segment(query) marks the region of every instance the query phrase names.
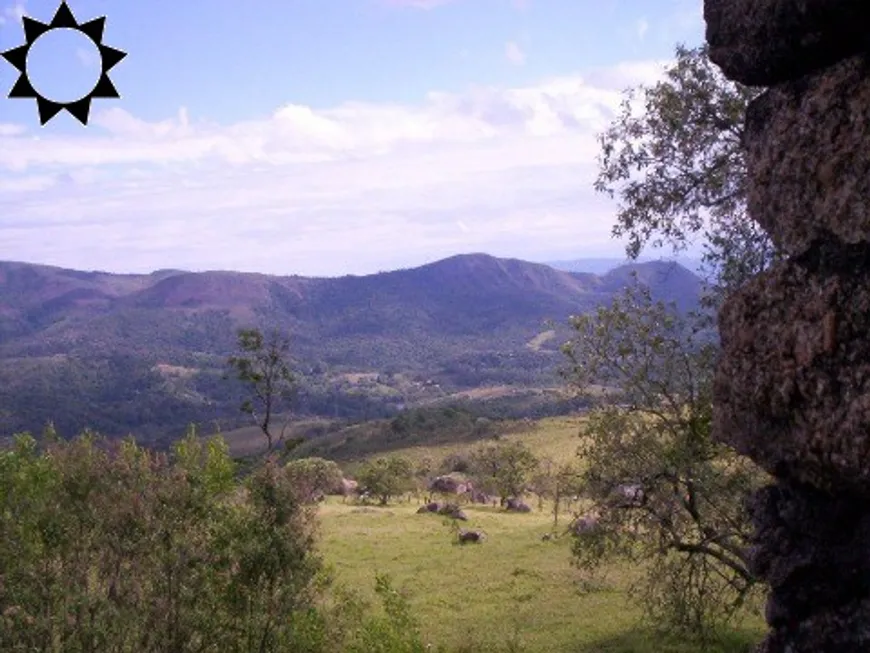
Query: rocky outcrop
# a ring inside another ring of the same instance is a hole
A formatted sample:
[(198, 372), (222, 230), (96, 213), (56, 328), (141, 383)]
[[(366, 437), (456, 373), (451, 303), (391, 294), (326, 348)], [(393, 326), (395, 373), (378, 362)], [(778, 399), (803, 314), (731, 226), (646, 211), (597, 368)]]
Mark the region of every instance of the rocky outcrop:
[(870, 650), (870, 549), (870, 516), (864, 504), (847, 495), (836, 495), (785, 481), (760, 491), (749, 508), (757, 525), (752, 561), (753, 572), (768, 581), (772, 588), (765, 615), (773, 631), (760, 650), (771, 653), (789, 652), (800, 653), (836, 651), (846, 653)]
[(460, 530), (457, 535), (458, 541), (460, 544), (475, 543), (481, 543), (486, 540), (486, 535), (482, 531), (466, 530)]
[(707, 40), (711, 58), (729, 78), (751, 86), (769, 86), (796, 79), (868, 49), (868, 35), (867, 26), (870, 22), (870, 5), (864, 0), (705, 0), (704, 7)]
[(448, 474), (436, 477), (429, 483), (429, 491), (445, 494), (464, 494), (473, 490), (473, 486), (470, 481), (462, 475), (457, 473)]
[(780, 264), (748, 283), (727, 300), (720, 314), (720, 328), (723, 335), (723, 354), (716, 380), (715, 432), (772, 474), (800, 481), (831, 491), (847, 491), (870, 497), (870, 301), (870, 258), (863, 245), (849, 247), (833, 240), (817, 242), (806, 254)]
[(505, 510), (511, 512), (515, 512), (526, 513), (531, 512), (531, 508), (525, 503), (520, 499), (515, 497), (511, 497), (506, 500), (505, 505)]
[(431, 502), (422, 506), (417, 510), (417, 514), (422, 514), (433, 513), (463, 521), (467, 521), (467, 516), (458, 504), (448, 503), (443, 504), (438, 502)]
[(351, 496), (357, 493), (359, 488), (357, 481), (351, 479), (341, 478), (341, 483), (339, 488), (337, 488), (339, 494), (343, 496)]
[(723, 352), (715, 380), (714, 434), (763, 466), (777, 480), (754, 497), (751, 507), (755, 530), (750, 558), (753, 571), (771, 587), (766, 615), (771, 631), (759, 650), (769, 653), (847, 653), (870, 650), (870, 370), (870, 58), (870, 4), (862, 0), (704, 0), (710, 56), (730, 79), (747, 84), (772, 86), (751, 103), (746, 122), (745, 143), (749, 176), (748, 209), (786, 258), (732, 294), (719, 313)]
[(769, 89), (751, 104), (745, 126), (747, 169), (751, 179), (748, 201), (750, 214), (771, 236), (773, 240), (786, 254), (799, 254), (808, 250), (815, 241), (830, 233), (845, 243), (866, 243), (870, 238), (870, 222), (867, 218), (870, 198), (870, 147), (854, 147), (865, 138), (870, 120), (870, 78), (865, 57), (852, 57), (818, 73)]

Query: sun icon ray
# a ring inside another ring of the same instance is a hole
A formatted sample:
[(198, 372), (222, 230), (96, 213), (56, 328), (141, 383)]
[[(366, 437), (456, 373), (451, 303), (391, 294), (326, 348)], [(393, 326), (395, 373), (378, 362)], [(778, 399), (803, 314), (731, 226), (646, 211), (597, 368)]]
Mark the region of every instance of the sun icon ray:
[[(9, 98), (29, 98), (36, 99), (40, 122), (43, 126), (64, 109), (83, 124), (88, 125), (92, 98), (117, 98), (121, 97), (108, 75), (109, 71), (126, 57), (126, 52), (103, 44), (102, 40), (105, 27), (105, 16), (79, 24), (65, 0), (60, 5), (50, 23), (44, 23), (27, 16), (22, 17), (25, 36), (25, 44), (0, 53), (1, 56), (19, 72), (19, 76), (8, 95)], [(83, 97), (73, 102), (58, 102), (45, 97), (35, 89), (27, 74), (27, 60), (30, 49), (37, 39), (50, 30), (63, 28), (74, 29), (81, 32), (93, 42), (99, 51), (101, 63), (101, 73), (99, 79), (93, 89)]]

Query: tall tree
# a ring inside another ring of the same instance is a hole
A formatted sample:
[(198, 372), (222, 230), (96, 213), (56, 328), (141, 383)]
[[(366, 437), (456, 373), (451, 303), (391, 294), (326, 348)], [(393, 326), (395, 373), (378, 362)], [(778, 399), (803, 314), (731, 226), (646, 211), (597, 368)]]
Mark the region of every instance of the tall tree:
[(497, 441), (493, 443), (481, 446), (471, 453), (471, 470), (477, 480), (488, 490), (499, 494), (502, 506), (509, 497), (521, 497), (532, 474), (538, 466), (538, 460), (524, 443), (516, 441)]
[(391, 498), (407, 491), (413, 487), (414, 466), (408, 459), (397, 456), (389, 456), (366, 462), (356, 475), (362, 490), (378, 498), (380, 505), (387, 505)]
[[(228, 364), (237, 379), (247, 386), (247, 395), (240, 405), (241, 411), (251, 416), (266, 438), (268, 453), (283, 441), (290, 421), (286, 415), (296, 390), (296, 380), (290, 368), (290, 342), (288, 337), (276, 329), (265, 335), (258, 329), (243, 329), (238, 332), (238, 343), (239, 353), (228, 358)], [(279, 430), (275, 429), (274, 420), (284, 414), (283, 422)]]
[(746, 214), (746, 162), (742, 147), (744, 114), (748, 104), (761, 90), (729, 81), (709, 59), (706, 46), (691, 49), (678, 45), (674, 62), (665, 72), (664, 79), (651, 87), (640, 86), (626, 92), (619, 114), (600, 138), (599, 173), (593, 187), (619, 202), (612, 235), (628, 239), (627, 255), (636, 259), (648, 245), (682, 251), (699, 239), (715, 305), (722, 291), (763, 270), (775, 259), (776, 253), (768, 236)]
[[(583, 495), (592, 501), (598, 527), (579, 534), (573, 548), (576, 563), (591, 572), (612, 556), (624, 557), (647, 571), (633, 587), (633, 594), (654, 621), (673, 630), (704, 636), (736, 614), (759, 587), (745, 555), (752, 526), (742, 501), (763, 482), (763, 475), (750, 461), (711, 439), (711, 380), (716, 351), (716, 339), (693, 328), (693, 320), (660, 302), (653, 302), (647, 289), (633, 286), (594, 313), (572, 318), (575, 335), (564, 349), (571, 363), (568, 373), (571, 382), (593, 406), (582, 428), (580, 454), (583, 464)], [(598, 385), (604, 380), (610, 389), (602, 394)]]
[[(737, 612), (758, 586), (744, 555), (750, 525), (742, 501), (762, 479), (758, 469), (711, 438), (712, 381), (718, 349), (714, 318), (725, 292), (769, 266), (778, 257), (768, 237), (746, 214), (746, 164), (742, 144), (746, 106), (760, 91), (728, 81), (708, 58), (706, 48), (680, 48), (660, 83), (627, 91), (620, 113), (600, 138), (599, 174), (594, 187), (619, 202), (613, 234), (628, 239), (627, 254), (636, 259), (647, 246), (669, 248), (678, 253), (700, 239), (708, 289), (701, 310), (687, 316), (652, 300), (647, 289), (637, 284), (593, 314), (572, 318), (573, 337), (565, 346), (568, 380), (594, 404), (582, 433), (585, 492), (594, 502), (600, 525), (578, 536), (574, 549), (577, 563), (591, 569), (610, 554), (648, 563), (634, 594), (658, 624), (702, 636)], [(610, 392), (587, 392), (592, 384), (607, 384)]]

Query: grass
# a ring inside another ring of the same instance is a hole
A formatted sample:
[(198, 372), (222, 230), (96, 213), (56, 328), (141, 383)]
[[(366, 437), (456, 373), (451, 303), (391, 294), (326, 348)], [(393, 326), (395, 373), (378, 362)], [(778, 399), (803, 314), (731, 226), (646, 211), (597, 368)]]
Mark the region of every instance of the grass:
[[(511, 515), (489, 507), (469, 506), (467, 528), (482, 529), (488, 538), (480, 545), (454, 546), (450, 529), (438, 515), (416, 515), (417, 502), (399, 503), (383, 508), (364, 508), (333, 498), (321, 507), (322, 550), (328, 563), (333, 565), (338, 582), (371, 596), (375, 573), (387, 573), (405, 594), (420, 621), (425, 641), (457, 651), (506, 650), (557, 653), (686, 653), (699, 649), (683, 641), (657, 641), (650, 630), (639, 627), (641, 614), (627, 600), (625, 589), (635, 570), (628, 568), (612, 568), (603, 587), (587, 589), (583, 576), (569, 565), (570, 551), (568, 537), (544, 542), (541, 536), (551, 529), (551, 517), (546, 511)], [(731, 635), (726, 644), (708, 649), (711, 653), (745, 651), (761, 637), (760, 623)]]
[[(523, 442), (540, 458), (550, 458), (558, 462), (567, 461), (575, 458), (579, 442), (579, 434), (583, 421), (582, 417), (559, 417), (519, 423), (513, 431), (502, 437), (507, 441), (518, 440)], [(469, 442), (460, 442), (426, 446), (411, 446), (391, 453), (405, 457), (415, 462), (428, 458), (437, 463), (449, 454), (474, 448), (479, 443)]]
[[(465, 506), (470, 521), (462, 526), (485, 531), (488, 540), (479, 545), (454, 546), (452, 533), (441, 517), (429, 514), (417, 515), (418, 501), (398, 502), (385, 508), (361, 507), (332, 497), (320, 507), (321, 549), (327, 562), (333, 566), (338, 582), (373, 599), (375, 573), (387, 573), (405, 594), (421, 624), (423, 636), (436, 647), (443, 644), (452, 653), (478, 653), (482, 651), (520, 651), (531, 653), (695, 653), (700, 647), (680, 640), (664, 641), (655, 637), (652, 630), (641, 625), (641, 613), (627, 598), (627, 585), (637, 571), (626, 566), (609, 569), (605, 584), (590, 590), (582, 573), (570, 566), (570, 543), (567, 537), (544, 542), (541, 537), (553, 527), (551, 513), (507, 514), (493, 507)], [(539, 457), (564, 462), (575, 458), (583, 417), (562, 417), (515, 424), (502, 438), (522, 441)], [(707, 653), (744, 653), (762, 638), (764, 630), (760, 616), (745, 628), (731, 633), (722, 645), (708, 648)], [(390, 450), (417, 462), (427, 457), (436, 464), (450, 453), (475, 447), (472, 441)]]

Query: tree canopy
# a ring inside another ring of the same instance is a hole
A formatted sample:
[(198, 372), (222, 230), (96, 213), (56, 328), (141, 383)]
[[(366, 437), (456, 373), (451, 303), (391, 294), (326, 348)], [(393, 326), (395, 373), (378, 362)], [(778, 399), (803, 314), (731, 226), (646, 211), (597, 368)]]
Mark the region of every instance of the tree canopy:
[(729, 81), (708, 58), (706, 46), (690, 48), (678, 45), (674, 62), (666, 71), (663, 80), (651, 86), (640, 86), (627, 91), (617, 117), (600, 136), (599, 173), (593, 187), (618, 202), (613, 236), (628, 239), (627, 254), (636, 259), (646, 247), (669, 247), (678, 252), (695, 243), (701, 246), (708, 279), (713, 290), (734, 285), (767, 267), (776, 257), (771, 240), (747, 214), (746, 161), (742, 146), (743, 120), (748, 103), (762, 91)]
[[(694, 244), (701, 245), (709, 290), (702, 310), (688, 315), (652, 299), (648, 289), (638, 282), (594, 313), (570, 318), (574, 333), (563, 349), (568, 361), (565, 371), (569, 383), (593, 405), (581, 434), (584, 494), (592, 500), (595, 527), (579, 532), (573, 545), (576, 564), (591, 571), (613, 554), (630, 559), (647, 571), (634, 586), (634, 595), (657, 624), (701, 637), (737, 613), (758, 588), (745, 554), (751, 527), (743, 502), (764, 478), (752, 463), (711, 438), (712, 378), (719, 349), (714, 317), (726, 292), (772, 264), (777, 255), (767, 235), (747, 216), (747, 170), (742, 144), (745, 109), (760, 90), (729, 82), (707, 56), (706, 48), (680, 48), (660, 83), (628, 90), (617, 118), (600, 137), (599, 174), (594, 187), (618, 201), (614, 236), (628, 238), (627, 254), (634, 259), (647, 247), (669, 247), (676, 252)], [(604, 383), (608, 391), (592, 390), (591, 385)]]

